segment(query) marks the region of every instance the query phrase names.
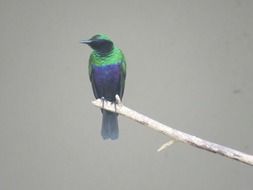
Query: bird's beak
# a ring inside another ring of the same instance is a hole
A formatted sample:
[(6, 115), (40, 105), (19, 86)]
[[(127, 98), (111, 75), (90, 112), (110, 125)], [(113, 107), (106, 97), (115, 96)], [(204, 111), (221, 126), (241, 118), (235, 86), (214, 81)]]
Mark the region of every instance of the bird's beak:
[(83, 44), (89, 44), (93, 41), (89, 40), (81, 40), (80, 43)]

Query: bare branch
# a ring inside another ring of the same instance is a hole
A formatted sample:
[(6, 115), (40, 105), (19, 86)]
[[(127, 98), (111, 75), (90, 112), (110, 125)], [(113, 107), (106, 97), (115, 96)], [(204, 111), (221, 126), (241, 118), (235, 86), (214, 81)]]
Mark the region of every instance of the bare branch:
[(207, 141), (197, 137), (177, 130), (163, 124), (150, 118), (131, 109), (125, 106), (117, 99), (119, 103), (119, 104), (114, 105), (113, 103), (106, 101), (102, 104), (101, 98), (96, 100), (92, 102), (96, 107), (102, 108), (103, 105), (104, 106), (103, 108), (109, 111), (115, 112), (121, 115), (125, 116), (142, 124), (146, 126), (162, 133), (172, 138), (175, 141), (172, 141), (163, 145), (159, 150), (161, 150), (172, 144), (172, 142), (177, 141), (179, 141), (196, 147), (208, 151), (239, 161), (249, 165), (253, 166), (253, 156), (248, 154), (243, 153), (239, 151), (217, 144)]

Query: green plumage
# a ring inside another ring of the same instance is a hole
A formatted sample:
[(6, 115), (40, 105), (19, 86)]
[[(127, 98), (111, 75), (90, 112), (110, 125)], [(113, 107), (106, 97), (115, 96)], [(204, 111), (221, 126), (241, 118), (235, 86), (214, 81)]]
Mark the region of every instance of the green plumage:
[(89, 60), (89, 75), (91, 75), (92, 65), (100, 66), (104, 66), (109, 65), (120, 63), (122, 64), (122, 71), (125, 76), (126, 74), (126, 64), (124, 55), (120, 49), (114, 46), (112, 52), (109, 53), (105, 56), (99, 54), (98, 52), (94, 51), (91, 54)]

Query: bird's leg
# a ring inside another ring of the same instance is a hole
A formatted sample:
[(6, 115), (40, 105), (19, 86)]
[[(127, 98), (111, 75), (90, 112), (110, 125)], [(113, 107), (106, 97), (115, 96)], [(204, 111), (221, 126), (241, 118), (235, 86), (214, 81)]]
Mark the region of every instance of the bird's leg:
[(103, 97), (101, 97), (102, 105), (102, 114), (104, 111), (104, 104), (105, 98)]
[(112, 102), (114, 103), (114, 108), (116, 113), (116, 106), (117, 102), (115, 101), (116, 102)]

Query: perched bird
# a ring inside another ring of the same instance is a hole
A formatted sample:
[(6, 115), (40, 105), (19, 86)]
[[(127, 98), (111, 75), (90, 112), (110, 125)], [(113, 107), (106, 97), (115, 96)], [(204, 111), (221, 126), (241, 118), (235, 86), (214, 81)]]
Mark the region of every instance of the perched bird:
[[(116, 103), (115, 94), (119, 95), (120, 99), (122, 99), (124, 91), (125, 82), (126, 74), (126, 64), (123, 52), (118, 48), (114, 44), (110, 38), (106, 35), (102, 34), (98, 34), (87, 40), (82, 40), (80, 44), (86, 44), (90, 46), (94, 50), (91, 54), (89, 60), (89, 64), (88, 68), (89, 72), (89, 76), (92, 86), (93, 91), (95, 98), (99, 98), (107, 100)], [(102, 110), (103, 117), (102, 121), (102, 125), (101, 134), (104, 139), (111, 139), (113, 140), (118, 138), (118, 121), (117, 114), (115, 113), (104, 110)]]

